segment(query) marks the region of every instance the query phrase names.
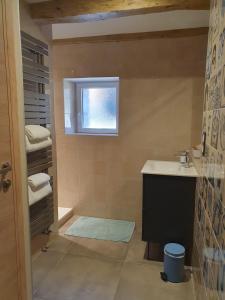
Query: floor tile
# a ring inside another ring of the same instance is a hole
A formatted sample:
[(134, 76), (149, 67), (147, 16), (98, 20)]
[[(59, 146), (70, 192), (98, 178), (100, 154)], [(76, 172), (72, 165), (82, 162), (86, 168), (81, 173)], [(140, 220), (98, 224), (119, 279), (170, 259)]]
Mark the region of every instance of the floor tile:
[(50, 271), (53, 270), (57, 263), (62, 259), (64, 255), (63, 253), (55, 252), (51, 251), (53, 252), (42, 252), (35, 260), (32, 264), (32, 269), (33, 289), (34, 294), (40, 285), (45, 279)]
[(122, 264), (121, 262), (101, 259), (101, 260), (98, 259), (80, 256), (75, 256), (67, 254), (47, 276), (47, 278), (42, 283), (37, 291), (36, 296), (43, 298), (45, 300), (84, 300), (113, 300), (117, 286), (119, 281)]
[(134, 262), (149, 263), (149, 261), (145, 259), (144, 258), (146, 247), (146, 242), (142, 241), (141, 237), (141, 233), (135, 231), (132, 239), (129, 244), (128, 250), (126, 258), (126, 262)]
[(35, 260), (40, 256), (42, 252), (40, 250), (38, 251), (32, 255), (31, 260), (32, 258), (32, 262), (33, 264)]
[(160, 273), (163, 269), (162, 263), (144, 260), (144, 256), (146, 243), (141, 240), (141, 233), (136, 230), (133, 235), (130, 243), (118, 243), (107, 241), (75, 237), (64, 235), (65, 230), (77, 219), (76, 215), (60, 228), (59, 236), (53, 237), (49, 245), (48, 253), (42, 253), (33, 260), (34, 300), (137, 300), (194, 300), (192, 281), (179, 284), (166, 283), (161, 280)]
[(90, 257), (101, 258), (109, 258), (121, 261), (125, 259), (127, 254), (128, 247), (128, 243), (121, 243), (117, 242), (117, 243), (109, 241), (105, 241), (92, 239), (82, 238), (74, 238), (70, 241), (72, 241), (71, 246), (69, 250), (69, 253), (75, 255), (81, 255)]
[(33, 295), (32, 300), (42, 300), (44, 299), (34, 296)]
[(163, 282), (160, 278), (160, 273), (162, 270), (162, 264), (160, 263), (152, 262), (151, 264), (126, 262), (121, 273), (121, 276), (116, 295), (115, 300), (176, 300), (194, 300), (193, 290), (191, 281), (183, 283), (175, 284)]
[(69, 249), (71, 245), (71, 241), (67, 239), (62, 236), (59, 236), (52, 239), (48, 244), (48, 251), (52, 251), (64, 253), (68, 253)]

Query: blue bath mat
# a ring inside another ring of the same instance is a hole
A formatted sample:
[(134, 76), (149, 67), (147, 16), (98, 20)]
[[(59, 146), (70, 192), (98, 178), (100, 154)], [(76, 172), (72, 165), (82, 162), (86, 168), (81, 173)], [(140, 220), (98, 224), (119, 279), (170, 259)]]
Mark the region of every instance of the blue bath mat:
[(116, 220), (100, 218), (88, 217), (80, 217), (66, 230), (65, 234), (68, 235), (80, 237), (90, 238), (102, 240), (109, 240), (117, 242), (129, 242), (132, 236), (135, 226), (135, 222), (132, 222), (120, 220)]

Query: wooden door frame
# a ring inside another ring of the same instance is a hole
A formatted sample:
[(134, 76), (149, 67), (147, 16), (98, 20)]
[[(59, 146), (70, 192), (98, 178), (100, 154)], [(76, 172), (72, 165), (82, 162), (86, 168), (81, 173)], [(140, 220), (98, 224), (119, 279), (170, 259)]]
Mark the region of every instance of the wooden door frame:
[(24, 105), (22, 65), (22, 59), (20, 33), (19, 4), (19, 0), (0, 0), (3, 8), (3, 26), (5, 46), (5, 54), (7, 78), (8, 103), (10, 127), (12, 167), (12, 182), (14, 209), (15, 230), (17, 247), (16, 256), (17, 254), (18, 274), (17, 272), (19, 292), (18, 300), (28, 300), (32, 299), (31, 268), (30, 240), (29, 223), (27, 187), (27, 169), (25, 151), (24, 128), (24, 113), (23, 109)]

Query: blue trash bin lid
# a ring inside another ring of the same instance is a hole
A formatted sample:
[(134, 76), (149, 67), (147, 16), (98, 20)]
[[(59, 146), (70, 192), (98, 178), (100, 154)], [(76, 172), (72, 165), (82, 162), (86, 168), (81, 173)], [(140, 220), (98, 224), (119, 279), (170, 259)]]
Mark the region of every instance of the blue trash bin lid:
[(185, 248), (181, 245), (176, 243), (169, 243), (165, 245), (164, 249), (164, 253), (175, 257), (179, 257), (184, 256), (185, 252)]

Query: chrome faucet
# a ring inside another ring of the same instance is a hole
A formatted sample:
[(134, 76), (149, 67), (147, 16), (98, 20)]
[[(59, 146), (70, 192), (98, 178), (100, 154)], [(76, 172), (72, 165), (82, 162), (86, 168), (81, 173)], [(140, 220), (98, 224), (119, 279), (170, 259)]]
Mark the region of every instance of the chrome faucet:
[(181, 151), (178, 156), (179, 157), (179, 161), (181, 164), (183, 166), (187, 168), (191, 167), (190, 166), (190, 158), (189, 151), (187, 150), (185, 151)]

